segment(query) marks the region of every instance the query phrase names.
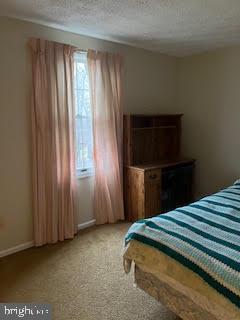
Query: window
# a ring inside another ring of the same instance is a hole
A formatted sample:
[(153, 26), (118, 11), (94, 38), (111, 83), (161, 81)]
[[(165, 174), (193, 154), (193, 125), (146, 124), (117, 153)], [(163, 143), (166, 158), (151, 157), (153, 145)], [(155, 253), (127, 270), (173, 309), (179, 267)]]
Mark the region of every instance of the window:
[(89, 81), (87, 63), (87, 58), (86, 53), (80, 52), (74, 54), (74, 83), (75, 105), (76, 115), (75, 113), (76, 125), (76, 159), (77, 175), (80, 177), (92, 175), (94, 166), (93, 163), (93, 148), (92, 125), (92, 119), (90, 103)]

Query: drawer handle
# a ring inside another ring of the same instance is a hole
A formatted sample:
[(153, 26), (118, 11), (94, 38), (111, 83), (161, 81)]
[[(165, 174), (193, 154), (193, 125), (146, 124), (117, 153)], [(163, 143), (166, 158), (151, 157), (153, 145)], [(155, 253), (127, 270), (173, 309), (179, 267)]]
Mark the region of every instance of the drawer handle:
[(150, 177), (148, 178), (152, 179), (156, 179), (157, 178), (157, 174), (152, 174), (148, 176)]

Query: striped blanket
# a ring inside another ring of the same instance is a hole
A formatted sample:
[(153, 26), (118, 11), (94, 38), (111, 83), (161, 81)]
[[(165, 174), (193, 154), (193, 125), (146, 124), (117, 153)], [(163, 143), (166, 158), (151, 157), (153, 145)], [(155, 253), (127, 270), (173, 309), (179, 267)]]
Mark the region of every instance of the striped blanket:
[(204, 198), (188, 206), (182, 207), (170, 212), (148, 219), (138, 221), (131, 226), (126, 236), (125, 241), (126, 246), (133, 239), (145, 244), (151, 246), (167, 255), (193, 271), (212, 287), (240, 308), (240, 181), (237, 181), (234, 185), (215, 194)]

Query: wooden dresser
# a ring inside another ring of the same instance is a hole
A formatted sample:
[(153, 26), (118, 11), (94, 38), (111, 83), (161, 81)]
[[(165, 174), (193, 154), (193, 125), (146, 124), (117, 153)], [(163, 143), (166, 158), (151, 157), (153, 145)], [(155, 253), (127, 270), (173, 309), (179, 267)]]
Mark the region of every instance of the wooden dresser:
[(132, 221), (153, 216), (190, 203), (193, 197), (193, 173), (195, 160), (183, 158), (181, 154), (181, 114), (173, 115), (124, 115), (124, 202), (126, 219)]

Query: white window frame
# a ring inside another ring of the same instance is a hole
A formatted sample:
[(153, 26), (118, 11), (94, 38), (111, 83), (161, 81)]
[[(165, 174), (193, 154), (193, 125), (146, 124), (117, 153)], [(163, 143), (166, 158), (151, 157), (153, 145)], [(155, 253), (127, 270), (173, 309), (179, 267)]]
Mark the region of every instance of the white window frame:
[[(94, 168), (94, 164), (93, 163), (93, 167), (80, 168), (76, 168), (76, 174), (78, 179), (89, 177), (94, 175), (95, 171)], [(74, 65), (75, 63), (75, 61), (79, 61), (85, 64), (87, 68), (87, 61), (86, 52), (79, 51), (74, 54)], [(75, 95), (75, 83), (74, 86), (74, 104), (76, 100)], [(74, 67), (74, 82), (75, 80), (75, 66)]]

